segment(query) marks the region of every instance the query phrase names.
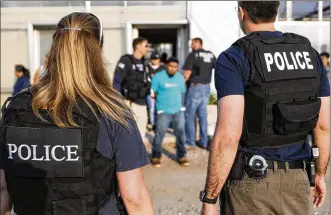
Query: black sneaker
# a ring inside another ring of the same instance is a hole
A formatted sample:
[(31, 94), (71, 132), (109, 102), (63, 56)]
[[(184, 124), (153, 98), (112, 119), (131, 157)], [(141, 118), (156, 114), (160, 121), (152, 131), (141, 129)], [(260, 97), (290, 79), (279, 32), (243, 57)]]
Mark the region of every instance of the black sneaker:
[(157, 168), (161, 167), (161, 162), (160, 158), (152, 158), (151, 161), (152, 165)]

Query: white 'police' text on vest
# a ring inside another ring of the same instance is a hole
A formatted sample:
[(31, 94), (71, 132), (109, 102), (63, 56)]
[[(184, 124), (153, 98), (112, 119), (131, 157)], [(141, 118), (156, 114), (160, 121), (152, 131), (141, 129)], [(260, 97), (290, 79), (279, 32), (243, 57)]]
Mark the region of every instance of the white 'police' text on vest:
[(196, 54), (196, 57), (202, 58), (205, 63), (211, 63), (213, 58), (214, 58), (214, 55), (212, 53), (206, 52), (200, 52)]
[(272, 72), (271, 65), (275, 64), (280, 71), (283, 71), (286, 67), (286, 70), (290, 70), (307, 69), (314, 69), (313, 65), (310, 63), (312, 62), (308, 52), (299, 52), (299, 51), (294, 53), (292, 52), (288, 53), (284, 52), (275, 52), (274, 54), (270, 53), (264, 53), (264, 57), (267, 65), (267, 67), (268, 72)]
[[(79, 160), (79, 156), (77, 154), (78, 146), (76, 145), (56, 145), (51, 147), (50, 145), (29, 145), (23, 144), (18, 147), (15, 144), (7, 143), (8, 147), (8, 159), (14, 159), (13, 155), (17, 153), (18, 158), (22, 160), (43, 161), (58, 161), (56, 162), (65, 161), (77, 161)], [(42, 150), (45, 154), (43, 156), (37, 157), (37, 149), (38, 151)], [(58, 158), (57, 152), (61, 151), (60, 150), (66, 155)]]

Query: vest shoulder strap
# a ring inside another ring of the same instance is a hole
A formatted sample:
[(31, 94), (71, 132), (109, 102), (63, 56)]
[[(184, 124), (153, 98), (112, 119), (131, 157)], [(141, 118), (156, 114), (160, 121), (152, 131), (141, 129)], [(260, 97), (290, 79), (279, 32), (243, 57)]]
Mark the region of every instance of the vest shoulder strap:
[(130, 65), (127, 65), (129, 69), (128, 72), (128, 73), (132, 73), (133, 71), (133, 64), (134, 64), (133, 60), (133, 56), (129, 54), (124, 54), (126, 55), (122, 56), (128, 59), (129, 59)]
[[(32, 106), (32, 94), (30, 88), (29, 88), (22, 90), (22, 91), (13, 97), (9, 97), (4, 104), (2, 108), (4, 111), (11, 109), (30, 109)], [(7, 105), (8, 103), (8, 107)]]
[(128, 58), (131, 64), (133, 64), (133, 56), (129, 54), (124, 54), (126, 55), (122, 56)]
[(85, 118), (87, 119), (94, 124), (98, 123), (98, 118), (97, 120), (96, 114), (100, 119), (101, 115), (96, 105), (92, 105), (94, 104), (90, 103), (92, 106), (92, 107), (95, 112), (95, 114), (92, 110), (83, 99), (79, 98), (77, 102), (77, 106), (73, 108), (73, 113), (80, 116)]
[[(30, 89), (27, 89), (22, 91), (13, 97), (9, 97), (5, 102), (3, 105), (1, 110), (3, 115), (8, 111), (11, 110), (32, 110), (32, 100), (33, 96)], [(94, 124), (98, 122), (97, 118), (91, 109), (83, 99), (79, 98), (77, 101), (77, 106), (73, 108), (73, 113), (87, 119)], [(92, 105), (94, 110), (98, 116), (99, 118), (101, 115), (98, 110), (98, 108), (94, 105)]]
[(234, 46), (238, 46), (242, 48), (246, 52), (247, 52), (252, 48), (259, 45), (263, 45), (282, 44), (307, 44), (311, 46), (311, 44), (309, 40), (305, 37), (297, 34), (291, 33), (284, 33), (282, 37), (267, 37), (263, 36), (260, 32), (254, 32), (250, 34), (237, 40), (233, 45)]

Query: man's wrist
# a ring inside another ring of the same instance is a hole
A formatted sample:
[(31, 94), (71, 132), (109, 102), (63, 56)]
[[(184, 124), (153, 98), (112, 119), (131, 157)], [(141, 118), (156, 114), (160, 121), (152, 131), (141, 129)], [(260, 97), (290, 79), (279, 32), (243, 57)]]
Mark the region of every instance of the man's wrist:
[(207, 195), (205, 191), (201, 191), (200, 194), (199, 199), (200, 197), (200, 201), (204, 202), (202, 203), (211, 204), (216, 204), (218, 197), (219, 196), (214, 197), (211, 195)]
[(212, 204), (206, 203), (204, 201), (203, 206), (203, 207), (207, 209), (208, 208), (212, 208), (218, 206), (216, 204)]
[(322, 179), (325, 179), (325, 173), (316, 173), (315, 177), (318, 177)]
[(214, 196), (210, 194), (208, 194), (210, 195), (206, 194), (206, 198), (211, 199), (213, 199), (218, 198)]
[(208, 189), (207, 185), (205, 188), (205, 194), (206, 198), (210, 199), (214, 199), (219, 197), (218, 196), (214, 196), (213, 194), (214, 193), (209, 190), (211, 189)]

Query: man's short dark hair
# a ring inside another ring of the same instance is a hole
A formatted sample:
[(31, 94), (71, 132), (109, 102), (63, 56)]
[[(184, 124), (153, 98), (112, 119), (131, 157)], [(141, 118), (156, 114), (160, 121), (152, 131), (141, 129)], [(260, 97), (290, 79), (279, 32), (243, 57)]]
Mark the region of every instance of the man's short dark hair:
[(247, 11), (249, 17), (255, 24), (262, 23), (275, 22), (277, 16), (280, 3), (279, 1), (238, 1), (238, 6), (241, 7)]
[(203, 44), (203, 40), (201, 38), (197, 37), (195, 38), (193, 38), (192, 41), (198, 41), (202, 46)]
[(319, 55), (322, 57), (323, 56), (327, 58), (331, 57), (329, 56), (331, 55), (327, 52), (323, 52)]
[(167, 63), (175, 62), (175, 63), (179, 64), (179, 62), (177, 58), (173, 56), (171, 57), (169, 57), (167, 61)]
[(135, 49), (137, 45), (138, 45), (145, 41), (149, 41), (145, 38), (143, 37), (137, 37), (139, 38), (135, 38), (133, 41), (132, 45), (133, 49)]

